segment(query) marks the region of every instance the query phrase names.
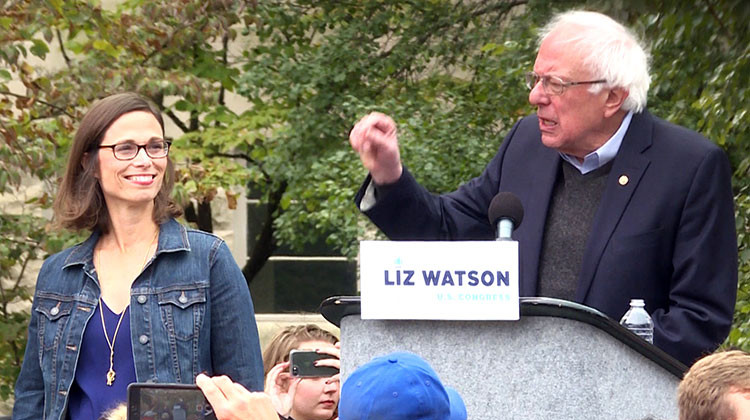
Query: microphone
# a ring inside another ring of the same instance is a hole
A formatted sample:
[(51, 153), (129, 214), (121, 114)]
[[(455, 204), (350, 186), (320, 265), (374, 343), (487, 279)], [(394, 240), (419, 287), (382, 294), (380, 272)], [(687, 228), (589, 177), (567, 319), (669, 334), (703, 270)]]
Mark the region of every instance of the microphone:
[(499, 192), (492, 199), (488, 209), (488, 215), (490, 224), (496, 228), (496, 240), (511, 240), (511, 236), (513, 229), (517, 228), (521, 223), (523, 218), (523, 207), (519, 199), (515, 194), (508, 192)]

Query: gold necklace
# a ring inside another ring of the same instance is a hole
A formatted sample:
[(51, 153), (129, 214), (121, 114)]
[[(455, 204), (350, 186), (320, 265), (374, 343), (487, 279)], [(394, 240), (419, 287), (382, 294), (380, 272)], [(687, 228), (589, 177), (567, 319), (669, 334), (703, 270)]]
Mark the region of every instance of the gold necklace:
[[(115, 372), (113, 368), (114, 350), (114, 346), (117, 335), (125, 313), (127, 309), (127, 306), (123, 309), (118, 321), (112, 340), (110, 341), (106, 328), (103, 312), (104, 312), (104, 306), (100, 295), (99, 300), (101, 323), (102, 321), (102, 328), (110, 351), (109, 364), (109, 369), (106, 375), (107, 383), (108, 386), (112, 386), (115, 379)], [(159, 230), (157, 227), (155, 235), (148, 247), (142, 264), (141, 271), (142, 271), (146, 264), (152, 247), (158, 236)], [(96, 253), (97, 259), (97, 266), (101, 268), (100, 261), (100, 257), (101, 249)]]
[(101, 318), (102, 326), (106, 340), (110, 350), (109, 369), (106, 375), (107, 382), (106, 382), (108, 386), (112, 386), (115, 379), (115, 372), (113, 368), (114, 346), (115, 341), (122, 321), (127, 308), (123, 309), (118, 321), (112, 340), (110, 341), (107, 333), (103, 314), (104, 310), (104, 306), (102, 302), (101, 295), (99, 299), (100, 307), (100, 314)]

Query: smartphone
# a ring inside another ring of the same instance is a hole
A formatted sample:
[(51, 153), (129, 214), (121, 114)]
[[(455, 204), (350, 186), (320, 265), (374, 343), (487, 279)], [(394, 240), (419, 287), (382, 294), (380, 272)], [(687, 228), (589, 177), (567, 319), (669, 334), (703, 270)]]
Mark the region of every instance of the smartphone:
[(164, 418), (173, 419), (183, 419), (216, 420), (215, 414), (205, 398), (202, 392), (197, 386), (189, 384), (158, 383), (131, 383), (128, 387), (127, 397), (128, 413), (128, 420), (160, 420)]
[(294, 377), (329, 377), (339, 373), (339, 369), (327, 366), (315, 366), (314, 362), (318, 360), (334, 358), (335, 357), (327, 354), (320, 354), (314, 351), (306, 350), (292, 350), (289, 357), (290, 365), (290, 374)]

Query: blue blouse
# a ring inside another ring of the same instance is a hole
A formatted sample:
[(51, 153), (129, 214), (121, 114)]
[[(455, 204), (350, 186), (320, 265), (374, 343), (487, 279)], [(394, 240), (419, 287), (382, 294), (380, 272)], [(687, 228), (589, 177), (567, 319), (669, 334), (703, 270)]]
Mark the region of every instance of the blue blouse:
[(97, 306), (84, 332), (74, 381), (70, 393), (68, 416), (70, 420), (82, 420), (99, 419), (104, 412), (126, 401), (127, 397), (127, 386), (131, 383), (136, 381), (136, 374), (132, 346), (129, 335), (130, 327), (129, 305), (125, 310), (119, 330), (114, 342), (114, 351), (113, 368), (116, 373), (112, 386), (107, 386), (107, 373), (109, 369), (109, 360), (110, 350), (102, 328), (100, 311), (104, 306), (104, 319), (110, 342), (112, 341), (120, 316), (109, 309), (102, 299), (102, 305)]

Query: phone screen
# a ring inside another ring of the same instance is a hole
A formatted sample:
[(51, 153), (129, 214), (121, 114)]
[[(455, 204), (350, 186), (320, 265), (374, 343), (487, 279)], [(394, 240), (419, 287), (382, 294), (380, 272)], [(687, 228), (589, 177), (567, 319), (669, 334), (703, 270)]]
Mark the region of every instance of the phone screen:
[(160, 420), (164, 419), (177, 420), (216, 420), (214, 413), (200, 389), (196, 385), (178, 384), (131, 383), (128, 387), (128, 420)]
[(333, 367), (325, 366), (315, 366), (314, 362), (317, 360), (328, 359), (333, 358), (333, 356), (326, 354), (320, 354), (314, 351), (304, 350), (292, 350), (290, 353), (290, 374), (294, 377), (329, 377), (339, 373), (339, 370)]

